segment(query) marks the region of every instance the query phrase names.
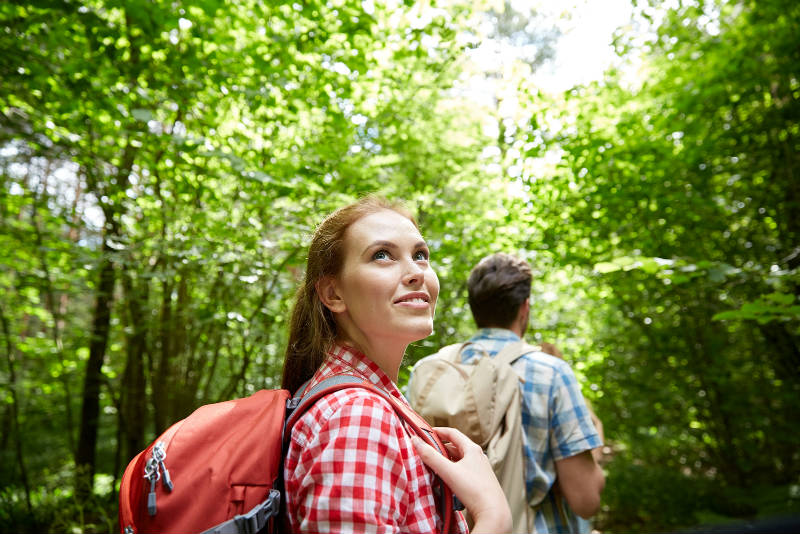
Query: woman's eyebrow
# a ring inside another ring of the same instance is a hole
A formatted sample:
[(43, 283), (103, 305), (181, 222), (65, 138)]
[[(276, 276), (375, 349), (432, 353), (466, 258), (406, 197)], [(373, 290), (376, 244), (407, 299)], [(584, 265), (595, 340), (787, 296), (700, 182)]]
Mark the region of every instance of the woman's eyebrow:
[(380, 240), (376, 240), (368, 245), (363, 252), (364, 253), (371, 249), (379, 246), (389, 248), (397, 248), (396, 244), (390, 241)]
[[(370, 250), (376, 247), (383, 247), (395, 249), (398, 247), (394, 242), (383, 240), (376, 240), (367, 246), (362, 253), (365, 253)], [(424, 241), (419, 241), (413, 245), (413, 249), (427, 248), (427, 243)]]

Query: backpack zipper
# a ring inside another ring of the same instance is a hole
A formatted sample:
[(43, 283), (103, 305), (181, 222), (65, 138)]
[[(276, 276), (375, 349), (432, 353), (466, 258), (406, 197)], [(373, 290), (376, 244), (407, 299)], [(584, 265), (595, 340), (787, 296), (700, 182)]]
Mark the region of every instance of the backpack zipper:
[(166, 453), (164, 441), (160, 441), (154, 445), (151, 452), (151, 456), (146, 463), (144, 471), (144, 477), (150, 484), (150, 490), (148, 494), (147, 505), (148, 512), (150, 516), (155, 516), (157, 512), (156, 491), (157, 480), (161, 480), (164, 487), (167, 492), (173, 491), (173, 485), (167, 468), (165, 463)]

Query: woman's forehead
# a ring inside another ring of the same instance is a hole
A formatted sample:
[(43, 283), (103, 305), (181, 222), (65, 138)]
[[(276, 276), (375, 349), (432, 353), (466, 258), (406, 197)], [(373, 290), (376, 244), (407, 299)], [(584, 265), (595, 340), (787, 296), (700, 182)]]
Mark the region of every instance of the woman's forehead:
[(382, 210), (365, 216), (354, 222), (348, 229), (345, 236), (348, 241), (360, 242), (378, 240), (386, 240), (411, 239), (418, 241), (423, 240), (419, 231), (410, 219), (392, 210)]

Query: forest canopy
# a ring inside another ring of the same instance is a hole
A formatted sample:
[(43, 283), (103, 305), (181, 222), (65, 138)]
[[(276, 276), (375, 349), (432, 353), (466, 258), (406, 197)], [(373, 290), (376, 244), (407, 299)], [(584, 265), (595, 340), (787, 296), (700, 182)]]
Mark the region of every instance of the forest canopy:
[[(417, 215), (442, 286), (434, 334), (408, 348), (400, 382), (416, 360), (473, 332), (464, 285), (470, 268), (485, 254), (504, 250), (526, 258), (535, 270), (528, 340), (555, 342), (573, 367), (604, 426), (607, 485), (595, 527), (601, 530), (650, 531), (800, 513), (800, 454), (796, 437), (800, 374), (800, 3), (789, 0), (634, 1), (632, 21), (616, 31), (613, 43), (618, 59), (600, 80), (553, 93), (538, 87), (536, 71), (553, 56), (560, 30), (542, 9), (507, 1), (309, 0), (303, 2), (56, 1), (0, 3), (0, 342), (2, 394), (0, 464), (0, 531), (116, 531), (116, 492), (124, 465), (166, 427), (201, 405), (279, 386), (291, 299), (302, 276), (309, 235), (327, 212), (370, 192), (405, 200)], [(473, 53), (490, 43), (506, 51), (494, 70), (477, 70)], [(476, 79), (488, 89), (475, 98)]]

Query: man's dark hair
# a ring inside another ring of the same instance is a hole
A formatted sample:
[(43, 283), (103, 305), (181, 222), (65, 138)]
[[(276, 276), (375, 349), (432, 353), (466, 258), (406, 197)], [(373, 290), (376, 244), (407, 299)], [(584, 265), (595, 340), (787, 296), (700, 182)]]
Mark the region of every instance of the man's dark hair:
[(494, 327), (506, 328), (512, 324), (517, 315), (520, 306), (530, 295), (532, 275), (531, 269), (527, 262), (506, 253), (497, 253), (484, 258), (472, 269), (468, 281), (469, 304), (476, 324), (479, 328)]

